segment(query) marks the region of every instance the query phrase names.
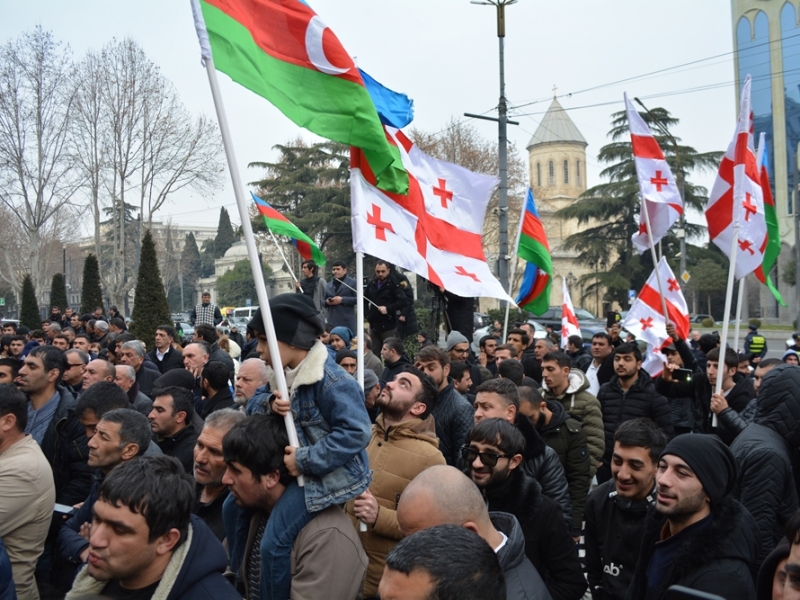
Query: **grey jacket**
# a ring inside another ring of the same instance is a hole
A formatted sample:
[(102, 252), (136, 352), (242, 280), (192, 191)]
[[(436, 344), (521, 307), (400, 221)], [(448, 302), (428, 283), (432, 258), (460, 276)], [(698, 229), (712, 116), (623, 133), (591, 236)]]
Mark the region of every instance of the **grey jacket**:
[(520, 526), (516, 518), (509, 513), (497, 512), (489, 512), (493, 526), (508, 538), (505, 545), (496, 553), (506, 578), (507, 600), (552, 600), (552, 597), (539, 573), (525, 555), (525, 540)]

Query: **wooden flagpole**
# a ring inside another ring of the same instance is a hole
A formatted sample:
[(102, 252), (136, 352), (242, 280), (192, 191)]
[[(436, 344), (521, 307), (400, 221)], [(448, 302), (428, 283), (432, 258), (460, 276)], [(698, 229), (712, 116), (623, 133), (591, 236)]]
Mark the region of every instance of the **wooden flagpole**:
[[(737, 249), (740, 225), (734, 220), (730, 260), (724, 313), (723, 318), (723, 325), (720, 343), (720, 352), (718, 361), (716, 385), (715, 390), (715, 394), (721, 394), (722, 390), (723, 374), (725, 368), (725, 356), (727, 345), (727, 338), (729, 330), (729, 317), (731, 308), (733, 292), (733, 287), (735, 279), (735, 266), (738, 253)], [(717, 415), (714, 413), (712, 417), (712, 426), (716, 427), (718, 423)]]
[[(513, 260), (511, 264), (511, 268), (507, 293), (511, 296), (518, 258), (517, 252), (518, 252), (519, 245), (525, 212), (527, 204), (527, 194), (522, 203), (522, 208), (519, 221), (518, 228), (513, 254)], [(505, 313), (503, 331), (503, 341), (507, 340), (508, 323), (509, 319), (510, 303), (506, 301)]]

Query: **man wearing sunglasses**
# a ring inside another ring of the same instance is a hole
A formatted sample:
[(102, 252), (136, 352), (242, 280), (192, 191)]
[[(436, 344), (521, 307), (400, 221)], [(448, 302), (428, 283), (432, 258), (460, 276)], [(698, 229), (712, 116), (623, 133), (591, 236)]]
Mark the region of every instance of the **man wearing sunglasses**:
[(545, 496), (539, 483), (520, 468), (525, 450), (525, 439), (518, 429), (502, 418), (490, 418), (482, 420), (473, 427), (467, 444), (461, 448), (462, 457), (467, 465), (466, 473), (478, 487), (486, 500), (490, 512), (512, 513), (520, 523), (525, 542), (525, 554), (542, 577), (554, 600), (576, 600), (582, 597), (587, 587), (574, 542), (569, 532), (560, 507), (557, 502)]

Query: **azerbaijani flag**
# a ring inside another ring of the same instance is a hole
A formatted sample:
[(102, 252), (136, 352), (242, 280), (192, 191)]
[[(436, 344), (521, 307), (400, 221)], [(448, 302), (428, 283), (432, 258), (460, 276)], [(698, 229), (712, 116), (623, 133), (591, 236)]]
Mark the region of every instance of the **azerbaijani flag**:
[(519, 294), (516, 300), (518, 306), (539, 316), (548, 309), (550, 297), (550, 287), (552, 280), (552, 261), (548, 241), (534, 202), (533, 193), (529, 187), (521, 220), (517, 243), (517, 255), (527, 262), (523, 277)]
[(356, 65), (335, 35), (303, 0), (191, 0), (195, 24), (204, 60), (213, 59), (214, 68), (227, 74), (234, 81), (271, 102), (296, 124), (333, 141), (361, 148), (383, 189), (402, 194), (408, 193), (408, 175), (400, 159), (399, 151), (387, 141), (378, 113)]
[(306, 260), (314, 260), (318, 266), (325, 266), (326, 262), (325, 256), (311, 238), (304, 233), (268, 203), (251, 192), (251, 195), (255, 203), (259, 213), (263, 218), (266, 227), (273, 233), (289, 237), (301, 256)]
[(755, 269), (754, 274), (759, 281), (767, 286), (775, 298), (782, 306), (786, 306), (779, 291), (770, 278), (769, 274), (773, 267), (781, 250), (778, 220), (769, 180), (767, 147), (765, 143), (765, 134), (761, 133), (759, 144), (759, 153), (761, 157), (759, 168), (760, 183), (763, 191), (764, 206), (767, 229), (767, 241), (762, 264)]

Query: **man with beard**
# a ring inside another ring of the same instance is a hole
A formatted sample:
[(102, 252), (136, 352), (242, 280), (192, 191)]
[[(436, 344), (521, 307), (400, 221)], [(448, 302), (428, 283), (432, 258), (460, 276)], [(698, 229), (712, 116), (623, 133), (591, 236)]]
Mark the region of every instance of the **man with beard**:
[(650, 420), (640, 418), (624, 422), (615, 433), (611, 469), (613, 479), (595, 488), (587, 500), (584, 514), (587, 575), (593, 600), (623, 600), (635, 569), (644, 532), (647, 511), (655, 502), (655, 477), (659, 458), (667, 442), (666, 437)]
[(646, 372), (641, 373), (642, 357), (637, 345), (625, 343), (617, 347), (614, 352), (614, 365), (615, 373), (610, 382), (602, 385), (597, 397), (603, 409), (603, 418), (605, 434), (605, 451), (602, 465), (597, 472), (598, 483), (604, 483), (611, 478), (610, 462), (613, 449), (613, 435), (620, 423), (635, 418), (650, 418), (670, 439), (674, 434), (669, 405), (666, 399), (655, 391), (655, 387), (651, 378)]
[(264, 396), (263, 400), (267, 400), (269, 395), (266, 391), (265, 387), (269, 378), (269, 372), (264, 362), (259, 358), (251, 358), (243, 361), (237, 376), (234, 392), (234, 400), (236, 404), (243, 407), (249, 406), (250, 400), (258, 396)]
[(497, 377), (497, 363), (495, 354), (498, 345), (496, 339), (490, 335), (486, 335), (481, 338), (479, 343), (480, 349), (480, 353), (478, 356), (478, 361), (481, 366), (486, 368), (490, 372), (493, 377)]
[(295, 281), (296, 292), (301, 293), (312, 299), (315, 306), (322, 314), (324, 321), (326, 313), (325, 295), (326, 285), (326, 281), (318, 275), (318, 266), (314, 260), (304, 260), (301, 267), (304, 278), (299, 281)]
[(669, 442), (660, 457), (656, 477), (656, 510), (648, 512), (640, 555), (627, 595), (630, 600), (663, 600), (670, 586), (679, 585), (733, 600), (749, 600), (755, 597), (752, 569), (759, 549), (759, 534), (757, 524), (750, 514), (731, 494), (736, 478), (736, 461), (730, 450), (718, 437), (711, 435), (683, 434)]
[(429, 466), (446, 464), (439, 450), (431, 411), (435, 408), (438, 392), (433, 379), (414, 367), (407, 367), (387, 384), (375, 401), (381, 411), (372, 429), (372, 436), (366, 451), (373, 471), (372, 481), (368, 490), (346, 504), (345, 510), (354, 522), (359, 521), (367, 525), (366, 531), (360, 531), (359, 536), (369, 562), (363, 594), (365, 598), (376, 596), (387, 554), (401, 538), (396, 515), (397, 500), (409, 482)]
[(490, 512), (503, 512), (513, 514), (520, 523), (525, 540), (525, 554), (543, 578), (554, 600), (576, 600), (582, 597), (587, 586), (574, 542), (570, 535), (558, 503), (544, 495), (538, 482), (521, 468), (526, 442), (520, 431), (504, 419), (490, 418), (478, 422), (470, 432), (468, 444), (462, 448), (462, 456), (467, 464), (466, 473), (478, 487), (486, 499)]

